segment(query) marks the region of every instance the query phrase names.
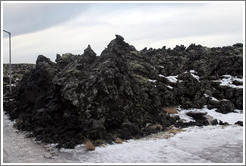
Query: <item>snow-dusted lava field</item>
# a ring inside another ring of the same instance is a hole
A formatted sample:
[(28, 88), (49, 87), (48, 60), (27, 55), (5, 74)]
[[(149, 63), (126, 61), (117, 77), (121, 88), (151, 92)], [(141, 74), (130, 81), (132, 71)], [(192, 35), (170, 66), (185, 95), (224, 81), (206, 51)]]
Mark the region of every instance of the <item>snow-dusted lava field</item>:
[[(154, 134), (144, 138), (136, 140), (129, 140), (119, 144), (105, 145), (100, 147), (96, 147), (95, 151), (86, 151), (83, 144), (75, 147), (75, 149), (62, 149), (52, 148), (56, 145), (45, 145), (36, 142), (31, 138), (26, 138), (24, 133), (17, 131), (13, 126), (14, 123), (10, 121), (6, 115), (3, 116), (3, 163), (105, 163), (163, 163), (177, 163), (175, 164), (189, 163), (244, 163), (243, 153), (244, 151), (244, 127), (233, 124), (239, 120), (243, 122), (243, 116), (242, 111), (238, 110), (234, 113), (226, 114), (222, 114), (206, 108), (197, 111), (207, 112), (210, 116), (231, 124), (227, 126), (221, 125), (198, 127), (192, 127), (186, 128), (181, 131), (176, 133), (168, 131)], [(192, 121), (184, 113), (188, 111), (196, 111), (191, 109), (189, 110), (182, 110), (179, 114), (181, 118), (187, 121)]]

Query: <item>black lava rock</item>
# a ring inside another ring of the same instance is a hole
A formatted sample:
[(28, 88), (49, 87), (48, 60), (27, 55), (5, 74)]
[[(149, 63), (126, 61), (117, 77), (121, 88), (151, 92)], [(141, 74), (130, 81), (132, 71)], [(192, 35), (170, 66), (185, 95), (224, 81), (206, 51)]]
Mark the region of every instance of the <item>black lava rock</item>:
[(238, 126), (243, 126), (243, 122), (242, 121), (238, 121), (234, 124), (240, 125)]
[[(116, 35), (115, 39), (110, 42), (100, 56), (96, 55), (89, 44), (82, 55), (75, 55), (68, 53), (61, 55), (57, 55), (56, 63), (42, 55), (38, 56), (35, 67), (24, 73), (22, 78), (11, 95), (7, 96), (7, 76), (4, 77), (5, 87), (4, 109), (12, 119), (17, 119), (17, 129), (31, 131), (37, 139), (50, 143), (58, 143), (60, 147), (67, 147), (72, 148), (77, 144), (83, 143), (84, 140), (90, 139), (94, 140), (103, 139), (109, 142), (118, 137), (125, 139), (142, 136), (163, 130), (172, 125), (179, 127), (185, 127), (195, 125), (209, 125), (203, 113), (187, 113), (197, 121), (195, 122), (181, 123), (162, 109), (164, 108), (179, 105), (183, 108), (202, 108), (205, 104), (212, 108), (217, 108), (219, 112), (226, 113), (231, 112), (236, 108), (243, 108), (243, 89), (237, 88), (236, 90), (231, 87), (221, 87), (217, 81), (225, 75), (237, 76), (242, 79), (243, 71), (243, 45), (237, 44), (230, 47), (223, 47), (209, 48), (193, 44), (187, 48), (183, 46), (177, 46), (173, 49), (146, 49), (139, 51), (133, 46), (126, 43), (122, 36)], [(211, 101), (211, 95), (218, 99), (219, 103)], [(151, 129), (147, 126), (158, 126)], [(234, 84), (240, 85), (235, 81)]]

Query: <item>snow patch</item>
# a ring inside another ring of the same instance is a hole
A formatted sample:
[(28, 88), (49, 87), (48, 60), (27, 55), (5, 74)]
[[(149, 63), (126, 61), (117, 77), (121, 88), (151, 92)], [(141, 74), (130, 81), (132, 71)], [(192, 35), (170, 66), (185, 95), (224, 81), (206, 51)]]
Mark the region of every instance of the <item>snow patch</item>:
[(190, 70), (190, 73), (198, 73), (194, 70)]
[(191, 70), (189, 71), (192, 76), (196, 79), (197, 79), (198, 82), (200, 82), (200, 77), (196, 75), (194, 75), (198, 73), (194, 70)]
[(176, 83), (178, 81), (177, 77), (179, 76), (166, 76), (168, 77), (164, 77), (166, 78), (171, 82)]
[(216, 112), (216, 108), (212, 109), (208, 109), (207, 106), (203, 106), (205, 107), (201, 109), (192, 108), (194, 109), (184, 109), (178, 108), (178, 110), (181, 110), (176, 114), (172, 114), (175, 115), (179, 115), (180, 117), (181, 120), (182, 118), (185, 122), (196, 121), (193, 118), (185, 114), (188, 114), (186, 113), (193, 111), (191, 112), (196, 112), (207, 113), (207, 116), (211, 116), (214, 119), (221, 120), (223, 122), (227, 122), (229, 124), (235, 124), (235, 122), (239, 121), (243, 121), (243, 115), (241, 110), (235, 110), (235, 112), (231, 112), (226, 114), (221, 114), (223, 113)]
[(159, 77), (166, 77), (164, 75), (160, 74), (159, 73)]
[(214, 97), (211, 97), (213, 101), (220, 101)]
[(211, 97), (209, 95), (205, 94), (203, 95), (206, 97)]
[(157, 82), (157, 80), (149, 79), (150, 82), (155, 83)]
[(233, 82), (234, 81), (242, 82), (243, 84), (243, 79), (241, 78), (239, 78), (235, 76), (227, 75), (223, 75), (224, 78), (221, 80), (216, 80), (213, 82), (221, 82), (220, 85), (221, 86), (228, 86), (232, 88), (243, 88), (243, 85), (234, 85)]
[(219, 100), (212, 96), (210, 96), (206, 94), (204, 94), (205, 97), (210, 98), (214, 101), (219, 101)]
[[(15, 84), (11, 84), (11, 86), (12, 87), (16, 87), (16, 85)], [(9, 87), (10, 85), (9, 85), (9, 84), (5, 86)]]
[(173, 89), (173, 87), (169, 85), (166, 85), (166, 87), (170, 88), (168, 89)]

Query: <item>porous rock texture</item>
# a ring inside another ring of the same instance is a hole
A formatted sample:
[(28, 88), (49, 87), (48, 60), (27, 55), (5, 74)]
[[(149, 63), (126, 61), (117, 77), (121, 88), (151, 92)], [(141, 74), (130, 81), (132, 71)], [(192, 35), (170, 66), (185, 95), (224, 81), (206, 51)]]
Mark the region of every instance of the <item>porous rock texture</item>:
[[(115, 39), (110, 42), (100, 56), (96, 55), (89, 45), (82, 55), (65, 54), (57, 56), (56, 63), (42, 55), (38, 56), (35, 67), (29, 73), (25, 74), (12, 96), (13, 100), (5, 100), (4, 109), (12, 119), (16, 119), (18, 129), (28, 131), (39, 140), (50, 143), (58, 143), (59, 147), (71, 148), (87, 139), (96, 140), (113, 140), (117, 138), (128, 139), (134, 137), (140, 137), (155, 131), (154, 125), (159, 126), (156, 130), (165, 130), (168, 126), (177, 124), (178, 118), (164, 111), (164, 107), (179, 106), (183, 108), (202, 108), (205, 104), (210, 108), (217, 108), (218, 112), (226, 113), (243, 108), (243, 89), (226, 86), (221, 86), (219, 81), (225, 75), (232, 75), (242, 79), (243, 73), (243, 44), (224, 47), (210, 48), (192, 44), (187, 49), (183, 46), (177, 46), (173, 49), (146, 49), (139, 51), (124, 41), (123, 37), (116, 35)], [(176, 81), (170, 81), (167, 76), (175, 76)], [(197, 125), (193, 121), (191, 125)]]

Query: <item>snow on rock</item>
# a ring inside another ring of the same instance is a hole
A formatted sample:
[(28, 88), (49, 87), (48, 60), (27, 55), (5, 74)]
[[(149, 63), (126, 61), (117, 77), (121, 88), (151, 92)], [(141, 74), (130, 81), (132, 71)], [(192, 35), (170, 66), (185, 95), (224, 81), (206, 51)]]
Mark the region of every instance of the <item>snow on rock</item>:
[(214, 97), (212, 97), (212, 100), (215, 101), (220, 101)]
[(196, 79), (198, 79), (196, 80), (200, 82), (200, 79), (199, 81), (200, 77), (194, 74), (198, 74), (197, 73), (195, 70), (191, 70), (189, 71), (192, 76)]
[(149, 82), (156, 83), (157, 81), (158, 80), (149, 79)]
[(198, 73), (194, 70), (190, 70), (190, 73)]
[(220, 85), (221, 86), (228, 86), (232, 88), (243, 88), (243, 85), (235, 85), (234, 86), (233, 81), (237, 81), (243, 83), (243, 79), (241, 78), (239, 78), (235, 76), (227, 75), (223, 75), (224, 78), (221, 80), (215, 80), (215, 82), (221, 82)]
[[(167, 76), (164, 78), (166, 78), (171, 82), (176, 83), (178, 81), (177, 77), (179, 76), (177, 75), (175, 76)], [(192, 76), (200, 82), (199, 78), (200, 80), (200, 77), (194, 74), (198, 73), (194, 70), (191, 70), (189, 71)], [(159, 74), (159, 77), (164, 77), (163, 75)], [(186, 71), (183, 73), (187, 73), (187, 71)]]
[(166, 78), (171, 82), (176, 83), (178, 81), (177, 77), (179, 76), (166, 76), (168, 77), (164, 77)]
[[(16, 87), (16, 85), (15, 84), (11, 84), (11, 88), (12, 87)], [(6, 85), (8, 88), (10, 85)]]
[(159, 73), (159, 77), (166, 77), (164, 75), (160, 74)]
[(181, 120), (182, 118), (185, 122), (196, 121), (193, 118), (185, 114), (188, 114), (186, 113), (193, 111), (191, 112), (196, 112), (207, 113), (207, 115), (212, 117), (214, 119), (221, 120), (223, 122), (227, 122), (229, 124), (235, 124), (235, 122), (239, 121), (243, 121), (243, 116), (242, 111), (238, 110), (235, 111), (230, 113), (224, 114), (218, 112), (217, 113), (215, 108), (213, 109), (208, 109), (207, 106), (203, 106), (205, 107), (201, 109), (191, 108), (193, 109), (182, 109), (178, 108), (179, 111), (178, 114), (173, 114), (175, 115), (179, 115), (180, 117)]
[(169, 85), (165, 86), (169, 88), (169, 89), (173, 89), (173, 87)]
[(206, 95), (208, 94), (204, 94), (205, 97), (209, 97), (210, 98), (211, 97), (211, 100), (216, 101), (220, 101), (218, 99), (212, 96)]

